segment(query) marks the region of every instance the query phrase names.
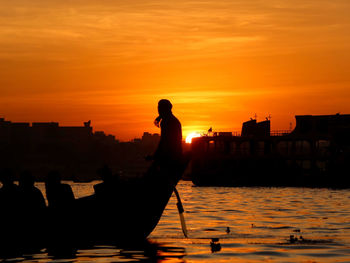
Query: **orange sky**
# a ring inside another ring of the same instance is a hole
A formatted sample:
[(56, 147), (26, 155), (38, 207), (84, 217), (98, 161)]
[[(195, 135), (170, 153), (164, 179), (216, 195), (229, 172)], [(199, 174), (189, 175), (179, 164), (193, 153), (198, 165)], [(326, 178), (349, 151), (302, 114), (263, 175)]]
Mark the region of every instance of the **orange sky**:
[(350, 113), (350, 0), (313, 0), (307, 1), (263, 0), (190, 0), (167, 1), (153, 0), (50, 0), (0, 0), (0, 116), (13, 121), (58, 121), (63, 125), (80, 125), (91, 118), (94, 130), (103, 130), (123, 140), (141, 136), (143, 131), (158, 132), (152, 121), (156, 116), (157, 101), (162, 98), (169, 98), (174, 106), (174, 113), (182, 122), (185, 136), (190, 131), (204, 132), (211, 126), (218, 131), (239, 131), (242, 122), (257, 114), (259, 121), (272, 114), (272, 129), (288, 129), (296, 114), (319, 114)]

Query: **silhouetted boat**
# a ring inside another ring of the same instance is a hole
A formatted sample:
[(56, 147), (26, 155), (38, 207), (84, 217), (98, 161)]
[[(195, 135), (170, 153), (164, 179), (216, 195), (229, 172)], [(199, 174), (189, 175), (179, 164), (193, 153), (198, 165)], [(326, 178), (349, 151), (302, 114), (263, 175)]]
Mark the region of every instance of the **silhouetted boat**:
[(53, 210), (47, 209), (47, 214), (39, 216), (44, 221), (33, 228), (32, 221), (25, 220), (37, 215), (23, 215), (23, 219), (19, 220), (20, 226), (7, 230), (7, 235), (2, 235), (0, 239), (0, 257), (15, 256), (28, 252), (37, 251), (46, 247), (50, 253), (61, 255), (67, 253), (69, 254), (77, 248), (102, 244), (126, 244), (143, 242), (154, 229), (158, 223), (171, 196), (188, 163), (184, 161), (181, 165), (165, 170), (156, 169), (147, 173), (144, 178), (127, 182), (120, 181), (113, 185), (106, 185), (106, 191), (100, 196), (95, 194), (77, 199), (73, 205), (60, 210)]
[(108, 186), (109, 189), (104, 196), (93, 195), (77, 199), (75, 205), (69, 212), (58, 216), (54, 213), (50, 215), (48, 230), (46, 234), (49, 246), (76, 245), (82, 244), (111, 242), (120, 243), (128, 243), (143, 240), (152, 232), (158, 223), (167, 204), (187, 164), (184, 162), (181, 166), (166, 172), (158, 170), (148, 174), (145, 178), (128, 182), (120, 182), (112, 186)]
[(350, 187), (350, 115), (336, 115), (313, 116), (309, 115), (296, 116), (296, 128), (291, 132), (284, 131), (278, 132), (270, 132), (270, 121), (268, 120), (258, 123), (254, 120), (243, 123), (241, 135), (234, 136), (230, 133), (213, 133), (208, 136), (192, 139), (192, 156), (191, 173), (193, 184), (200, 186), (298, 186), (323, 187)]

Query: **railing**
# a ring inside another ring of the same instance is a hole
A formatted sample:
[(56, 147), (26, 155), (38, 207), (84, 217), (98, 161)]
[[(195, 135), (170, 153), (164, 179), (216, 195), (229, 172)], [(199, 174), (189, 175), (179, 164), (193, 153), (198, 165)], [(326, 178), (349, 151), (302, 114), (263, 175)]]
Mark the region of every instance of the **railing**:
[(235, 131), (236, 132), (232, 132), (233, 137), (234, 136), (238, 136), (236, 137), (241, 136), (241, 132)]
[(291, 133), (291, 130), (272, 130), (274, 131), (270, 131), (270, 136), (283, 136), (287, 135)]
[[(291, 130), (273, 130), (271, 131), (270, 132), (270, 136), (284, 136), (289, 134), (293, 131)], [(226, 136), (224, 135), (220, 135), (219, 132), (211, 132), (209, 133), (201, 135), (204, 136), (210, 136), (217, 137)], [(232, 134), (233, 137), (237, 137), (241, 136), (241, 132), (239, 131), (236, 131), (232, 132)]]

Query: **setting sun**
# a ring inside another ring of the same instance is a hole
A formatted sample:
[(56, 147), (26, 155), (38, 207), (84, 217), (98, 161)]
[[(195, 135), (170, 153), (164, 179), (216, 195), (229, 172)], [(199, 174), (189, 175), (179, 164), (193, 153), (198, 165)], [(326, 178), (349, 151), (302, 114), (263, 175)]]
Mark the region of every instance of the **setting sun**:
[(186, 143), (191, 143), (193, 138), (202, 137), (200, 136), (202, 135), (197, 132), (192, 132), (188, 135), (187, 135), (186, 139)]

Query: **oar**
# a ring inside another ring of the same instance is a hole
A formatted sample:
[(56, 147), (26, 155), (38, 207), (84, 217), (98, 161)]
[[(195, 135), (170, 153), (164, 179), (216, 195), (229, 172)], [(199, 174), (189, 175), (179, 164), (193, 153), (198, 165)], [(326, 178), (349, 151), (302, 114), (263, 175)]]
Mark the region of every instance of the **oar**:
[(188, 234), (185, 221), (184, 214), (184, 209), (178, 192), (175, 186), (174, 188), (174, 192), (176, 196), (177, 200), (177, 205), (176, 203), (178, 210), (181, 223), (182, 230), (185, 237), (188, 238)]

